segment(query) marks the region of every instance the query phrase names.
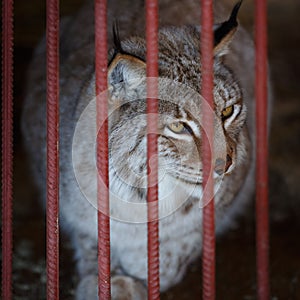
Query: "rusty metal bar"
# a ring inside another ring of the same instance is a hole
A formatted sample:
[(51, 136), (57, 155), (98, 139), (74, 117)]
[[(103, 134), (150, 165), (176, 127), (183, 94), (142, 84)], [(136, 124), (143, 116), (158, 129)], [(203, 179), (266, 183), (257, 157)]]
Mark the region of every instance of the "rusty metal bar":
[(59, 1), (55, 0), (47, 0), (47, 27), (46, 31), (47, 47), (47, 201), (46, 210), (47, 214), (46, 218), (47, 250), (47, 300), (59, 299), (59, 226), (58, 222), (59, 200), (59, 151), (58, 147), (59, 139)]
[(205, 102), (202, 106), (202, 143), (203, 179), (203, 198), (202, 200), (204, 205), (203, 212), (203, 252), (202, 257), (203, 279), (203, 300), (211, 300), (215, 299), (215, 233), (214, 210), (214, 201), (213, 197), (214, 183), (212, 176), (211, 167), (213, 151), (213, 119), (214, 121), (213, 108), (214, 104), (213, 97), (213, 0), (201, 0), (201, 7), (202, 16), (201, 21), (201, 55), (202, 75), (201, 94)]
[(158, 4), (157, 0), (146, 0), (146, 32), (147, 54), (146, 58), (147, 62), (147, 164), (148, 186), (147, 194), (148, 204), (148, 300), (160, 299), (159, 263), (159, 221), (158, 192), (158, 166), (157, 145), (158, 113), (158, 44)]
[(12, 186), (13, 174), (13, 0), (2, 1), (2, 75), (2, 299), (8, 300), (12, 299), (12, 241), (13, 236), (12, 219), (12, 206), (13, 190)]
[(97, 186), (98, 220), (98, 295), (99, 299), (107, 300), (111, 298), (110, 275), (110, 229), (109, 206), (109, 170), (108, 137), (108, 114), (107, 91), (107, 5), (107, 0), (95, 0), (95, 61), (97, 112), (97, 126), (98, 130), (97, 139), (97, 163), (98, 177)]
[(257, 273), (258, 299), (263, 300), (270, 299), (269, 274), (269, 239), (268, 194), (268, 136), (267, 121), (268, 123), (267, 94), (267, 0), (256, 0), (255, 5), (255, 31), (256, 53), (256, 79), (255, 83), (256, 91), (256, 174), (256, 221)]

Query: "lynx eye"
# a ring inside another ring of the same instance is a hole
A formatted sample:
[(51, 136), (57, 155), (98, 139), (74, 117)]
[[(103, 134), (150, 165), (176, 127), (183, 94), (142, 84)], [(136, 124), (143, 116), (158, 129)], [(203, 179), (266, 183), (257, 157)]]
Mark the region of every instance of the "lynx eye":
[(185, 127), (183, 123), (181, 122), (175, 122), (170, 124), (169, 123), (168, 128), (175, 133), (180, 134), (178, 133), (183, 133), (185, 131)]
[(225, 119), (230, 117), (233, 113), (234, 109), (233, 110), (233, 105), (226, 107), (222, 112), (222, 117)]

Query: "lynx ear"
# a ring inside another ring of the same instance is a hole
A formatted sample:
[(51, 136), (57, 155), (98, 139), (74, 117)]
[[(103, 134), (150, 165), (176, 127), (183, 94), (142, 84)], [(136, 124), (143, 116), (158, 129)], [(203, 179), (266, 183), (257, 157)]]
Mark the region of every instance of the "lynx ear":
[(237, 17), (238, 12), (242, 3), (242, 0), (241, 1), (237, 3), (234, 7), (228, 20), (216, 26), (214, 30), (214, 52), (215, 56), (220, 56), (226, 53), (227, 48), (231, 41), (235, 32), (236, 32), (238, 26)]
[(113, 26), (113, 31), (114, 51), (113, 56), (109, 63), (108, 68), (108, 85), (110, 97), (109, 98), (109, 111), (116, 110), (121, 105), (125, 99), (129, 100), (134, 97), (133, 93), (140, 89), (137, 88), (146, 77), (146, 63), (141, 59), (125, 51), (122, 47), (121, 41), (119, 35), (118, 22), (116, 21)]
[(117, 54), (114, 58), (110, 63), (108, 67), (108, 85), (116, 88), (116, 85), (120, 85), (120, 87), (126, 85), (131, 85), (145, 77), (146, 73), (146, 63), (138, 58), (135, 57), (128, 54)]
[(108, 81), (109, 87), (117, 88), (116, 87), (118, 84), (120, 89), (126, 85), (134, 84), (135, 81), (139, 81), (139, 79), (145, 75), (146, 71), (146, 63), (139, 58), (125, 51), (122, 46), (119, 34), (119, 30), (118, 21), (115, 21), (113, 27), (114, 54), (108, 66)]
[(122, 103), (126, 99), (130, 99), (134, 97), (134, 93), (138, 90), (139, 85), (145, 80), (146, 76), (146, 63), (138, 58), (135, 57), (128, 54), (123, 54), (119, 53), (114, 56), (108, 67), (108, 85), (110, 97), (109, 98), (109, 109), (117, 109)]

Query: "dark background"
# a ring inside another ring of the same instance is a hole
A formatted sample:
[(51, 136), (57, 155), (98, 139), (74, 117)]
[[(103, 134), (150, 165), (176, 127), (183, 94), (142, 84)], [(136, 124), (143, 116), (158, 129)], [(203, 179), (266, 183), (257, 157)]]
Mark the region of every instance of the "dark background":
[[(270, 183), (270, 270), (272, 299), (300, 299), (300, 180), (300, 93), (299, 89), (300, 75), (300, 2), (296, 0), (269, 0), (269, 56), (275, 99), (274, 103), (270, 141), (270, 161), (269, 165)], [(19, 126), (19, 121), (26, 79), (26, 70), (36, 44), (45, 31), (45, 10), (44, 1), (33, 0), (25, 1), (15, 1), (15, 76), (14, 81), (15, 103), (15, 123), (14, 202), (14, 299), (45, 299), (45, 238), (44, 215), (37, 203), (37, 194), (31, 183), (31, 179), (22, 145)], [(235, 227), (217, 240), (217, 299), (238, 299), (251, 300), (256, 298), (255, 241), (255, 219), (253, 206), (237, 222)], [(162, 299), (199, 299), (201, 295), (201, 260), (199, 259), (191, 267), (184, 281), (162, 296)], [(60, 279), (61, 299), (72, 299), (76, 275), (70, 247), (67, 237), (61, 235), (61, 268)], [(253, 31), (253, 1), (245, 0), (240, 15), (241, 23), (247, 27), (249, 31)], [(61, 15), (69, 15), (77, 10), (84, 0), (61, 0)], [(226, 1), (232, 3), (236, 1)]]

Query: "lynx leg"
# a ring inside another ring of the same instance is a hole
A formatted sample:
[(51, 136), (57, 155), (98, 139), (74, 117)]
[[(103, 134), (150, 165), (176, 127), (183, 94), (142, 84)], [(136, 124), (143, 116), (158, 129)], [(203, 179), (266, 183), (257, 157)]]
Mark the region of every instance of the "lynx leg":
[[(76, 300), (97, 300), (98, 284), (98, 276), (97, 247), (96, 241), (90, 237), (82, 234), (75, 237), (74, 241), (77, 249), (76, 254), (77, 264), (80, 280), (76, 292)], [(111, 257), (112, 262), (111, 265), (112, 270), (111, 285), (112, 300), (147, 300), (147, 290), (141, 281), (125, 275), (120, 275), (121, 270), (117, 266), (116, 260), (114, 256), (114, 252), (112, 250)], [(117, 271), (119, 275), (115, 275)]]
[[(111, 282), (111, 296), (112, 300), (147, 300), (147, 290), (145, 286), (139, 281), (129, 276), (118, 275), (112, 277)], [(83, 278), (80, 282), (77, 288), (76, 295), (76, 300), (87, 300), (85, 299), (94, 300), (98, 300), (97, 293), (97, 275), (90, 275)]]
[(98, 279), (97, 275), (89, 275), (84, 277), (80, 280), (80, 281), (77, 287), (75, 299), (78, 300), (87, 300), (85, 299), (94, 300), (98, 300), (98, 295), (97, 297), (98, 291), (97, 285)]

